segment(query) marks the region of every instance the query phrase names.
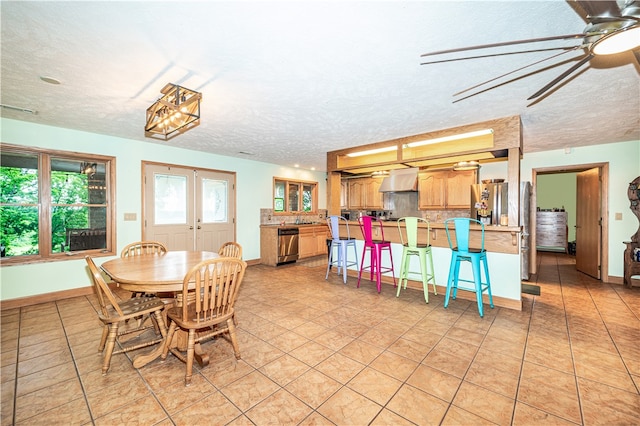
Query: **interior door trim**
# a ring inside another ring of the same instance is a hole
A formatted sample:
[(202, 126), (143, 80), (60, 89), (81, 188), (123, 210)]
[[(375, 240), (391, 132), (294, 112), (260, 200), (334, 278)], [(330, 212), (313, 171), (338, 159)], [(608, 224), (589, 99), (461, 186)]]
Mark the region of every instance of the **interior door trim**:
[[(531, 242), (530, 247), (536, 248), (536, 237), (535, 233), (536, 225), (537, 195), (537, 174), (543, 174), (575, 173), (594, 168), (599, 168), (601, 179), (601, 229), (602, 233), (601, 248), (602, 257), (601, 262), (601, 281), (609, 283), (611, 282), (609, 274), (609, 212), (609, 162), (602, 163), (594, 163), (538, 168), (532, 168), (532, 189), (530, 215)], [(531, 273), (537, 274), (537, 250), (531, 250)]]

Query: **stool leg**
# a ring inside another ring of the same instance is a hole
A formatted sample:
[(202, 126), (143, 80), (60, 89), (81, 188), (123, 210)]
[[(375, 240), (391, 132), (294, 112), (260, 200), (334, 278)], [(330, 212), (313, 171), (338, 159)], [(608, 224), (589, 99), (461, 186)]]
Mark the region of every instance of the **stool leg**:
[(375, 255), (376, 259), (376, 280), (377, 290), (379, 294), (381, 291), (381, 253), (382, 251), (380, 246), (376, 244), (376, 251)]
[(357, 249), (355, 243), (350, 245), (353, 247), (354, 255), (356, 270), (359, 271), (358, 262)]
[(391, 273), (394, 284), (394, 287), (397, 286), (396, 280), (395, 278), (395, 274), (393, 260), (392, 251), (390, 246), (389, 245), (388, 249), (391, 266)]
[(343, 272), (343, 281), (345, 285), (347, 281), (347, 250), (346, 243), (341, 243), (340, 248), (340, 252), (342, 264)]
[(427, 256), (429, 261), (430, 273), (429, 277), (432, 282), (433, 289), (434, 295), (437, 295), (436, 283), (435, 278), (435, 270), (433, 262), (433, 258), (432, 253), (430, 247), (427, 252)]
[(457, 258), (455, 254), (456, 253), (452, 253), (452, 257), (451, 259), (448, 278), (444, 304), (444, 308), (447, 308), (449, 303), (450, 295), (452, 289), (455, 271), (456, 271)]
[(428, 273), (427, 268), (425, 250), (420, 250), (418, 254), (420, 261), (420, 267), (422, 278), (423, 286), (423, 290), (426, 303), (429, 303), (428, 282)]
[(472, 264), (474, 282), (475, 286), (478, 309), (480, 317), (483, 317), (483, 311), (482, 288), (480, 264), (480, 260), (478, 256), (473, 256), (471, 260)]
[(487, 290), (489, 298), (490, 306), (492, 308), (494, 308), (492, 297), (490, 280), (486, 254), (482, 256), (481, 260), (483, 261), (486, 281)]
[(456, 300), (457, 294), (458, 285), (459, 277), (460, 265), (462, 261), (462, 259), (458, 256), (456, 256), (456, 260), (454, 270), (453, 283), (452, 288), (453, 286), (453, 293), (452, 298)]
[(328, 279), (328, 275), (332, 264), (333, 258), (333, 241), (332, 241), (330, 246), (330, 250), (327, 268), (325, 279), (326, 280)]
[(370, 281), (373, 281), (376, 268), (376, 257), (377, 259), (376, 252), (376, 246), (369, 248), (370, 252)]
[(409, 257), (408, 251), (406, 247), (403, 247), (403, 252), (401, 260), (400, 269), (399, 280), (396, 297), (400, 297), (399, 296), (403, 281), (404, 279), (404, 289), (406, 289), (407, 284), (407, 280)]
[(363, 249), (362, 257), (360, 265), (360, 269), (358, 275), (357, 289), (358, 287), (359, 289), (361, 278), (361, 276), (364, 269), (364, 261), (366, 256), (367, 248), (365, 245)]

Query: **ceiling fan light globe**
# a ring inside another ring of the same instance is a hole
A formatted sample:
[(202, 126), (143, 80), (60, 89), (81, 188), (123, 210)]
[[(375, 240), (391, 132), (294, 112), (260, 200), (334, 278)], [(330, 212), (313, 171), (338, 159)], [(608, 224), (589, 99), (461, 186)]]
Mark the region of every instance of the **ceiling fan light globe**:
[(596, 55), (608, 55), (615, 54), (635, 49), (640, 47), (640, 24), (639, 24), (619, 30), (603, 37), (594, 43), (591, 49), (592, 53)]

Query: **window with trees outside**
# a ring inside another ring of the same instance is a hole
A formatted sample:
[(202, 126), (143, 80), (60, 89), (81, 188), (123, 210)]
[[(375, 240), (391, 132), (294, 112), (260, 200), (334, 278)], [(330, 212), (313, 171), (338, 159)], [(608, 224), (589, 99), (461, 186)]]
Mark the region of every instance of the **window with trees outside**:
[(274, 213), (313, 213), (317, 212), (317, 182), (295, 181), (288, 180), (281, 178), (274, 178)]
[(115, 248), (115, 216), (114, 207), (115, 157), (47, 150), (2, 144), (0, 159), (0, 243), (1, 265), (70, 259), (76, 254), (94, 254), (101, 253), (113, 255)]

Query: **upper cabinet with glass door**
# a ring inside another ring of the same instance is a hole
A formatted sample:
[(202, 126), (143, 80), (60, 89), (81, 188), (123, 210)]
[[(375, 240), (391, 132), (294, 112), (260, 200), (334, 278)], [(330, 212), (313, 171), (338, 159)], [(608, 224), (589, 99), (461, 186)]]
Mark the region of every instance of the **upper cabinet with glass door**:
[(293, 213), (297, 214), (302, 213), (317, 213), (317, 182), (297, 181), (288, 180), (283, 178), (274, 178), (274, 189), (273, 208), (275, 213), (289, 214)]

